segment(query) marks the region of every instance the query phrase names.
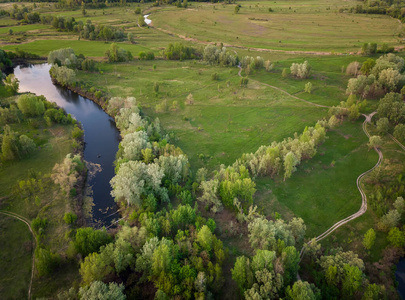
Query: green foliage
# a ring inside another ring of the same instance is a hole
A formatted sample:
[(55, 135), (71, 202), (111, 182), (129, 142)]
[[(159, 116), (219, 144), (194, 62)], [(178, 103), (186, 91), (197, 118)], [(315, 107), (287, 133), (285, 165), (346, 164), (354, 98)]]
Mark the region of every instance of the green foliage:
[(312, 84), (313, 83), (309, 82), (305, 84), (305, 89), (304, 89), (306, 93), (307, 93), (311, 94), (312, 88)]
[(167, 48), (164, 50), (163, 55), (166, 59), (171, 60), (181, 60), (193, 59), (197, 57), (197, 53), (196, 49), (185, 45), (181, 43), (176, 43), (172, 44), (169, 44)]
[[(295, 63), (292, 64), (290, 68), (291, 74), (295, 77), (302, 79), (308, 78), (310, 73), (311, 67), (308, 62), (309, 61), (305, 61), (305, 62), (301, 64)], [(284, 75), (283, 77), (285, 77)], [(283, 72), (284, 74), (284, 71)]]
[(393, 135), (394, 135), (395, 138), (402, 142), (405, 142), (405, 124), (399, 124), (395, 126)]
[(77, 139), (81, 139), (83, 137), (84, 133), (84, 131), (76, 125), (72, 131), (72, 138)]
[(398, 248), (403, 248), (405, 245), (405, 233), (400, 230), (399, 228), (395, 227), (393, 228), (391, 228), (388, 234), (387, 240), (388, 240), (391, 245)]
[(75, 223), (77, 219), (77, 215), (73, 213), (69, 212), (65, 213), (63, 218), (66, 224), (71, 225)]
[(90, 286), (81, 287), (79, 293), (80, 299), (87, 300), (108, 300), (112, 299), (117, 300), (125, 300), (126, 298), (124, 291), (124, 286), (122, 283), (118, 285), (114, 282), (110, 282), (108, 285), (100, 281), (93, 281)]
[[(9, 74), (3, 81), (4, 85), (5, 85), (7, 90), (12, 94), (16, 94), (18, 92), (19, 86), (19, 81), (15, 76), (14, 74)], [(3, 76), (0, 76), (0, 80), (1, 78)]]
[(80, 228), (77, 231), (74, 242), (74, 246), (76, 251), (84, 256), (86, 256), (91, 253), (98, 251), (100, 247), (110, 242), (111, 238), (105, 230), (96, 230), (90, 227)]
[(59, 67), (56, 63), (50, 68), (50, 73), (51, 77), (55, 80), (61, 85), (65, 87), (66, 86), (70, 86), (74, 84), (76, 80), (76, 75), (75, 71), (64, 66)]
[(34, 231), (37, 235), (42, 235), (48, 224), (48, 219), (46, 218), (42, 218), (38, 217), (34, 219), (33, 219), (31, 223), (31, 225)]
[(137, 55), (139, 55), (139, 59), (142, 60), (154, 60), (155, 58), (155, 56), (153, 52), (151, 51), (146, 52), (142, 51)]
[(370, 250), (373, 246), (375, 241), (376, 235), (375, 231), (371, 228), (365, 233), (362, 244), (366, 250)]
[(311, 284), (305, 281), (298, 280), (300, 281), (295, 282), (293, 286), (288, 286), (286, 290), (286, 300), (320, 300), (321, 298), (321, 294), (318, 288), (316, 288), (314, 284)]
[(49, 250), (45, 249), (46, 248), (37, 247), (35, 250), (35, 265), (37, 272), (40, 277), (48, 275), (52, 273), (54, 269), (58, 266), (60, 259), (60, 258), (57, 254), (53, 253)]
[(17, 100), (17, 104), (19, 109), (21, 110), (24, 115), (29, 116), (38, 116), (43, 115), (45, 111), (45, 107), (44, 102), (45, 98), (42, 96), (36, 96), (32, 94), (25, 94), (20, 96)]
[(240, 80), (240, 86), (243, 87), (247, 87), (249, 80), (247, 77), (242, 77)]
[(80, 263), (80, 273), (82, 277), (82, 280), (85, 285), (89, 285), (94, 281), (101, 281), (105, 279), (108, 275), (114, 272), (114, 268), (110, 265), (113, 264), (112, 253), (103, 252), (100, 254), (94, 252), (85, 257), (83, 262)]
[(112, 43), (110, 47), (105, 53), (106, 56), (109, 62), (123, 62), (130, 61), (134, 58), (133, 57), (130, 51), (129, 51), (117, 46), (117, 44), (113, 43)]

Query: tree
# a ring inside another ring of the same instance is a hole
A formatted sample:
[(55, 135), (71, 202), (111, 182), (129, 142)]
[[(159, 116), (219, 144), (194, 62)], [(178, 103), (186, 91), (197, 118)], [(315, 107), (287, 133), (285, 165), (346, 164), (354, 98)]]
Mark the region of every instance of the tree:
[(376, 236), (375, 231), (371, 228), (365, 233), (362, 244), (366, 250), (370, 250), (374, 244)]
[(397, 210), (400, 215), (402, 215), (405, 211), (405, 201), (403, 197), (397, 197), (397, 198), (394, 203), (394, 206), (396, 210)]
[(388, 234), (387, 240), (389, 241), (392, 246), (399, 248), (403, 248), (405, 245), (405, 234), (399, 228), (395, 227), (393, 228), (391, 228)]
[(54, 253), (47, 249), (38, 246), (35, 250), (35, 266), (38, 273), (39, 277), (46, 275), (51, 274), (53, 270), (58, 264), (60, 259), (58, 255)]
[(204, 225), (200, 230), (197, 235), (197, 240), (203, 248), (209, 252), (211, 251), (214, 237), (211, 231), (208, 226)]
[(24, 115), (33, 117), (43, 115), (45, 111), (44, 98), (43, 96), (39, 96), (39, 97), (32, 94), (25, 94), (21, 96), (17, 99), (17, 103), (18, 107)]
[(394, 135), (395, 138), (402, 142), (405, 142), (405, 124), (399, 124), (395, 126), (393, 135)]
[(381, 134), (385, 134), (388, 133), (389, 129), (389, 122), (388, 118), (384, 117), (385, 118), (380, 118), (376, 123), (377, 129)]
[[(80, 269), (79, 271), (82, 277), (83, 283), (88, 285), (95, 281), (101, 281), (105, 279), (108, 275), (113, 273), (115, 269), (111, 266), (113, 261), (110, 255), (112, 255), (111, 251), (108, 255), (105, 251), (100, 254), (96, 253), (92, 253), (85, 257), (84, 261), (80, 263)], [(112, 243), (109, 249), (112, 250)]]
[(314, 284), (309, 284), (308, 282), (299, 280), (300, 281), (295, 282), (293, 286), (288, 286), (286, 290), (286, 300), (320, 300), (321, 296), (320, 292), (318, 288), (316, 288)]
[[(6, 87), (6, 88), (10, 93), (15, 94), (16, 94), (19, 88), (19, 81), (15, 76), (14, 74), (9, 74), (3, 81), (3, 82)], [(0, 80), (2, 77), (1, 75)]]
[(311, 67), (308, 62), (309, 61), (305, 61), (305, 62), (301, 64), (295, 63), (292, 64), (290, 68), (291, 74), (296, 77), (302, 79), (308, 78), (310, 73)]
[(368, 145), (369, 149), (375, 148), (379, 148), (382, 144), (382, 141), (381, 137), (377, 136), (370, 136)]
[(285, 78), (288, 76), (288, 69), (286, 68), (284, 68), (282, 72), (282, 77)]
[(124, 288), (125, 288), (123, 284), (119, 284), (119, 285), (114, 282), (110, 282), (108, 285), (100, 281), (93, 281), (90, 286), (81, 287), (79, 291), (80, 299), (87, 300), (125, 300), (126, 298), (124, 292)]
[(71, 69), (64, 66), (59, 67), (59, 66), (55, 64), (50, 68), (50, 73), (51, 77), (55, 79), (60, 85), (65, 86), (69, 86), (75, 83), (76, 78), (76, 74), (74, 70)]
[(360, 71), (363, 75), (367, 75), (368, 76), (371, 72), (376, 63), (374, 59), (369, 58), (364, 62), (363, 63), (361, 67)]
[(305, 92), (309, 93), (310, 94), (311, 94), (312, 88), (312, 84), (313, 83), (309, 82), (305, 84)]
[(140, 15), (138, 18), (138, 26), (141, 27), (147, 26), (147, 25), (144, 19), (144, 16)]
[(288, 152), (284, 158), (284, 167), (285, 171), (284, 176), (284, 181), (288, 178), (290, 178), (292, 174), (296, 169), (296, 165), (300, 162), (299, 161), (294, 153), (290, 151), (291, 152)]
[(105, 230), (96, 230), (90, 227), (84, 228), (79, 228), (76, 233), (74, 244), (76, 251), (84, 256), (94, 252), (97, 252), (101, 246), (105, 245), (110, 242), (111, 242), (111, 238)]
[(250, 260), (244, 256), (242, 256), (237, 258), (233, 269), (231, 269), (232, 277), (232, 278), (237, 284), (237, 285), (242, 293), (243, 292), (251, 287), (253, 283), (254, 277), (253, 278), (253, 273), (250, 267)]
[(239, 5), (236, 5), (234, 9), (234, 13), (237, 14), (238, 13), (240, 9)]
[(361, 63), (354, 61), (349, 64), (346, 69), (346, 74), (356, 76), (358, 75), (361, 65)]
[(396, 210), (390, 210), (389, 212), (382, 217), (377, 225), (379, 229), (383, 231), (387, 231), (392, 228), (397, 226), (401, 218), (401, 217), (400, 213)]
[(363, 274), (361, 270), (357, 267), (346, 264), (345, 266), (344, 264), (344, 276), (342, 284), (344, 294), (350, 296), (351, 296), (357, 291), (358, 291), (362, 284), (363, 278)]
[(395, 91), (397, 88), (397, 86), (402, 77), (399, 71), (395, 69), (391, 68), (387, 69), (385, 69), (380, 72), (378, 80), (379, 84), (387, 90), (390, 91)]

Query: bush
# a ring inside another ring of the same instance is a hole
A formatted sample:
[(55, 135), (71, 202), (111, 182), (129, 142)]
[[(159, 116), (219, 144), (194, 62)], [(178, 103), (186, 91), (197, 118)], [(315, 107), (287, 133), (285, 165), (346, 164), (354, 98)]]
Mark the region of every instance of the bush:
[(113, 240), (112, 239), (105, 230), (96, 230), (90, 227), (85, 228), (78, 228), (75, 238), (74, 245), (76, 251), (84, 256), (86, 256), (91, 253), (98, 251), (100, 247), (109, 243)]
[(72, 132), (72, 138), (77, 139), (79, 139), (83, 137), (84, 133), (83, 129), (82, 131), (78, 126), (75, 126)]
[(77, 215), (73, 213), (67, 212), (69, 213), (65, 213), (64, 218), (63, 218), (66, 224), (70, 225), (75, 223), (77, 219)]

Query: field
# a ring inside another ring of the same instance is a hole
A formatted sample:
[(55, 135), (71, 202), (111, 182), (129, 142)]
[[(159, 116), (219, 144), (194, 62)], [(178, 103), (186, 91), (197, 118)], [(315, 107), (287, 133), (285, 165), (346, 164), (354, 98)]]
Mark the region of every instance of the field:
[[(199, 168), (206, 167), (212, 174), (221, 164), (232, 165), (243, 153), (254, 152), (261, 146), (293, 136), (320, 120), (329, 118), (328, 108), (339, 104), (347, 99), (346, 88), (350, 76), (344, 72), (348, 64), (354, 61), (364, 62), (368, 58), (358, 53), (364, 43), (376, 42), (379, 46), (385, 43), (398, 49), (402, 48), (403, 25), (393, 18), (381, 15), (352, 14), (338, 9), (356, 7), (357, 1), (324, 1), (306, 0), (298, 2), (282, 1), (238, 2), (240, 9), (236, 14), (234, 5), (191, 2), (186, 10), (167, 5), (153, 7), (149, 4), (129, 4), (124, 8), (87, 9), (87, 15), (83, 16), (80, 9), (66, 10), (55, 8), (54, 4), (40, 4), (37, 9), (42, 14), (48, 14), (74, 17), (78, 20), (121, 27), (134, 34), (135, 42), (121, 41), (117, 45), (132, 52), (136, 60), (120, 63), (107, 63), (104, 55), (112, 42), (80, 40), (77, 33), (59, 32), (46, 25), (37, 24), (20, 26), (7, 17), (0, 20), (0, 32), (0, 45), (2, 49), (13, 50), (17, 48), (46, 57), (50, 51), (71, 46), (77, 54), (83, 54), (98, 61), (99, 72), (76, 71), (76, 79), (82, 91), (100, 90), (105, 97), (135, 97), (146, 116), (152, 119), (159, 118), (163, 129), (173, 137), (172, 142), (183, 150), (189, 159), (193, 178)], [(363, 115), (356, 121), (345, 121), (327, 132), (327, 140), (317, 148), (317, 154), (311, 159), (303, 162), (290, 179), (260, 177), (255, 179), (257, 191), (253, 200), (259, 211), (272, 219), (278, 214), (285, 220), (301, 216), (307, 227), (306, 240), (318, 236), (338, 221), (358, 211), (361, 204), (361, 196), (356, 185), (357, 176), (373, 167), (378, 159), (377, 152), (368, 148), (368, 139), (362, 129)], [(0, 167), (0, 197), (11, 194), (18, 180), (27, 177), (31, 168), (46, 175), (71, 149), (70, 128), (57, 127), (48, 131), (41, 128), (31, 132), (22, 125), (15, 125), (15, 130), (28, 133), (41, 146), (41, 150), (29, 159)], [(181, 42), (200, 51), (208, 43), (224, 44), (231, 53), (240, 56), (260, 56), (274, 64), (272, 71), (262, 70), (247, 72), (238, 68), (211, 65), (201, 60), (170, 61), (163, 58), (162, 53), (168, 43)], [(386, 234), (378, 232), (375, 246), (367, 253), (361, 243), (366, 230), (376, 227), (377, 217), (370, 207), (364, 215), (338, 229), (320, 243), (326, 249), (334, 247), (357, 251), (368, 263), (379, 261), (382, 251), (388, 244)], [(68, 239), (63, 235), (68, 228), (60, 218), (68, 206), (66, 199), (55, 191), (45, 196), (40, 208), (21, 200), (0, 202), (0, 207), (29, 217), (53, 215), (46, 242), (61, 253), (68, 247)], [(8, 230), (0, 236), (0, 243), (5, 244), (9, 234), (22, 234), (22, 241), (9, 240), (13, 247), (21, 247), (14, 255), (26, 268), (15, 273), (16, 278), (23, 278), (11, 288), (17, 294), (26, 294), (30, 255), (23, 246), (30, 240), (29, 232), (18, 222), (6, 223), (0, 219), (0, 227)], [(236, 219), (233, 213), (227, 211), (223, 221), (217, 217), (218, 232), (230, 254), (226, 261), (227, 277), (237, 255), (251, 255), (246, 236), (228, 237), (225, 233)], [(68, 274), (65, 278), (61, 270), (56, 274), (58, 283), (49, 278), (34, 282), (34, 295), (49, 296), (64, 284), (68, 285), (79, 277), (75, 265), (65, 265), (60, 269)], [(383, 137), (384, 166), (393, 163), (403, 172), (404, 152), (388, 138)], [(290, 75), (282, 76), (283, 69), (289, 70), (292, 63), (301, 63), (307, 60), (312, 68), (309, 78), (300, 80)], [(137, 20), (139, 16), (133, 12), (138, 5), (153, 20), (152, 27), (138, 27)], [(152, 51), (157, 59), (149, 61), (138, 60), (140, 51)], [(369, 114), (377, 109), (378, 99), (367, 99), (367, 107), (363, 112)], [(245, 75), (250, 80), (245, 88), (241, 86), (240, 81)], [(310, 81), (313, 87), (311, 93), (305, 92), (305, 86)], [(363, 183), (363, 187), (368, 195), (372, 188)], [(371, 134), (377, 134), (375, 127), (369, 124)], [(8, 96), (7, 92), (0, 87), (0, 96)], [(8, 34), (10, 27), (15, 34)]]
[[(348, 8), (358, 5), (356, 1), (321, 1), (310, 0), (298, 2), (282, 1), (238, 2), (241, 7), (239, 13), (234, 12), (235, 5), (207, 4), (193, 3), (189, 9), (183, 10), (179, 18), (177, 8), (157, 8), (151, 11), (152, 25), (172, 33), (205, 42), (214, 42), (250, 48), (256, 48), (284, 50), (341, 52), (358, 51), (363, 43), (367, 42), (386, 43), (393, 46), (401, 42), (397, 35), (402, 32), (402, 26), (395, 20), (387, 16), (376, 16), (360, 15), (338, 12), (340, 8)], [(269, 12), (270, 7), (274, 12)]]

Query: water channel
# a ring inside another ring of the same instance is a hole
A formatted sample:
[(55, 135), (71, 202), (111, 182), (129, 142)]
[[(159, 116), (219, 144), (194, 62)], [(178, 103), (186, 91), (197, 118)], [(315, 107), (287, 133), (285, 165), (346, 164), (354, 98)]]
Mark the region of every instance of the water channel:
[(27, 67), (18, 66), (14, 69), (14, 73), (20, 82), (19, 88), (19, 92), (29, 92), (39, 95), (44, 95), (48, 101), (54, 102), (81, 123), (85, 133), (84, 138), (85, 142), (84, 159), (88, 162), (101, 165), (101, 171), (90, 177), (87, 184), (92, 187), (93, 193), (92, 195), (94, 204), (93, 211), (93, 221), (98, 224), (109, 225), (112, 220), (117, 218), (115, 202), (110, 194), (111, 188), (109, 182), (114, 175), (114, 168), (113, 164), (118, 147), (120, 135), (113, 119), (104, 112), (101, 107), (90, 100), (66, 89), (53, 84), (49, 74), (50, 64), (41, 64), (39, 65), (30, 65)]

